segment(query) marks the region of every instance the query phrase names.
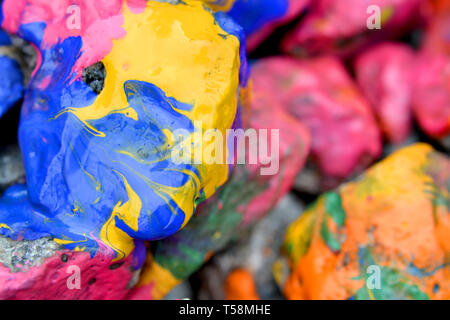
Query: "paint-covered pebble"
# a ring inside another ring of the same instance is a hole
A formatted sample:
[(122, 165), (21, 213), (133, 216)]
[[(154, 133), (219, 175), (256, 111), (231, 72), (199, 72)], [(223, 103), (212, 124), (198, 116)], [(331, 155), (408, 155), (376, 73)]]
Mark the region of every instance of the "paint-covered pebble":
[[(217, 193), (214, 197), (201, 204), (189, 224), (182, 230), (171, 237), (157, 242), (153, 257), (149, 257), (140, 282), (132, 295), (133, 299), (160, 299), (174, 286), (192, 274), (217, 251), (224, 248), (234, 238), (252, 226), (273, 208), (291, 188), (296, 176), (303, 167), (309, 152), (310, 139), (306, 128), (294, 118), (286, 113), (279, 105), (272, 104), (262, 105), (254, 100), (249, 109), (244, 108), (244, 128), (251, 130), (259, 136), (257, 148), (261, 150), (261, 143), (266, 144), (268, 153), (259, 154), (246, 165), (236, 165), (228, 182)], [(255, 152), (246, 139), (241, 141), (245, 145), (246, 155), (255, 156)]]
[(123, 299), (136, 282), (140, 270), (134, 268), (131, 256), (123, 261), (112, 261), (110, 257), (98, 253), (93, 259), (88, 252), (76, 252), (65, 249), (47, 237), (32, 241), (16, 241), (0, 236), (0, 300), (19, 300), (96, 300), (100, 299), (110, 300)]
[(372, 42), (382, 39), (391, 38), (403, 32), (411, 23), (415, 22), (419, 14), (421, 5), (426, 1), (422, 0), (375, 0), (371, 1), (351, 0), (313, 0), (307, 17), (284, 39), (283, 50), (299, 55), (305, 55), (321, 53), (330, 53), (342, 55), (350, 54)]
[[(271, 105), (278, 105), (305, 125), (311, 133), (311, 151), (313, 157), (324, 177), (337, 181), (344, 179), (369, 164), (381, 154), (381, 139), (379, 130), (369, 105), (339, 60), (331, 57), (324, 57), (306, 60), (297, 60), (286, 57), (274, 57), (259, 60), (252, 65), (253, 93), (256, 103), (266, 106)], [(323, 179), (321, 183), (326, 183), (327, 179)]]
[(368, 170), (356, 181), (345, 184), (336, 190), (324, 194), (295, 222), (288, 229), (285, 237), (284, 250), (290, 266), (290, 276), (277, 276), (287, 298), (292, 299), (450, 299), (450, 268), (448, 259), (450, 252), (450, 213), (449, 209), (450, 163), (449, 157), (434, 151), (430, 145), (416, 144), (401, 149)]
[(386, 43), (371, 49), (359, 56), (355, 64), (355, 68), (357, 81), (363, 93), (369, 101), (383, 132), (389, 141), (393, 143), (402, 143), (410, 134), (412, 123), (411, 98), (412, 100), (412, 85), (414, 78), (415, 53), (409, 46), (397, 43)]
[(413, 95), (413, 110), (419, 124), (426, 133), (434, 138), (441, 139), (448, 137), (450, 133), (450, 6), (445, 6), (444, 2), (430, 19), (430, 24), (426, 32), (424, 42), (418, 55), (416, 65), (414, 72)]
[[(2, 27), (32, 43), (38, 50), (38, 63), (27, 89), (19, 129), (19, 138), (26, 174), (26, 184), (15, 186), (8, 190), (0, 201), (0, 234), (16, 239), (34, 240), (49, 235), (66, 248), (86, 251), (93, 256), (104, 246), (113, 258), (123, 259), (131, 253), (137, 242), (164, 238), (176, 232), (187, 224), (200, 200), (209, 197), (228, 180), (229, 164), (212, 162), (203, 151), (207, 145), (194, 139), (208, 129), (224, 134), (219, 144), (226, 149), (225, 130), (231, 128), (237, 119), (239, 89), (246, 84), (246, 60), (242, 29), (224, 14), (215, 14), (200, 2), (190, 0), (174, 3), (140, 0), (90, 1), (61, 0), (50, 6), (41, 0), (5, 0), (2, 5)], [(178, 162), (176, 150), (189, 157)], [(104, 74), (97, 66), (103, 64)]]

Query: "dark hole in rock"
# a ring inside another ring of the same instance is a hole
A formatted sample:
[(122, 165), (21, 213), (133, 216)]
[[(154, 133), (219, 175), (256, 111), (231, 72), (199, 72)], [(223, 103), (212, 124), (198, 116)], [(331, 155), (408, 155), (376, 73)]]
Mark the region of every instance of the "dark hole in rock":
[(114, 270), (118, 268), (123, 265), (123, 262), (118, 262), (120, 263), (115, 263), (109, 266), (110, 271), (111, 270)]
[(84, 69), (82, 73), (82, 77), (83, 81), (97, 94), (100, 94), (104, 87), (104, 83), (106, 76), (106, 71), (103, 63), (102, 62), (98, 62)]
[(62, 262), (66, 263), (67, 262), (69, 257), (67, 256), (69, 255), (63, 254), (61, 257)]
[(96, 278), (91, 278), (88, 283), (90, 285), (94, 284), (96, 282)]

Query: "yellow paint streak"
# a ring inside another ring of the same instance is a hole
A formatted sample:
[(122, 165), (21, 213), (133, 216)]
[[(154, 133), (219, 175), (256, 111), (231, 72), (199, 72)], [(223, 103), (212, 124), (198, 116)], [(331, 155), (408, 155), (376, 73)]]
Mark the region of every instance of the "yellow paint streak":
[(14, 231), (7, 225), (3, 223), (1, 225), (0, 223), (0, 228), (4, 228), (8, 229), (12, 232)]
[(154, 261), (151, 256), (147, 258), (146, 264), (139, 280), (137, 287), (147, 286), (145, 285), (153, 284), (151, 287), (151, 295), (152, 299), (157, 300), (161, 299), (171, 291), (175, 287), (182, 281), (174, 277), (170, 271), (164, 268)]
[[(76, 243), (80, 243), (87, 242), (87, 238), (85, 234), (82, 235), (85, 237), (85, 240), (79, 240), (77, 241), (65, 239), (54, 238), (53, 241), (61, 245), (67, 245)], [(77, 246), (74, 251), (83, 251), (85, 247), (81, 247)], [(78, 250), (77, 249), (78, 247)]]
[(285, 237), (285, 244), (287, 244), (293, 249), (289, 254), (292, 259), (295, 263), (302, 257), (306, 254), (309, 248), (311, 238), (314, 232), (315, 227), (317, 218), (313, 208), (310, 208), (298, 219), (288, 227)]
[[(233, 35), (228, 35), (216, 22), (212, 13), (207, 11), (201, 1), (186, 0), (184, 5), (174, 5), (152, 1), (148, 1), (146, 10), (138, 14), (132, 13), (125, 3), (123, 10), (124, 22), (123, 27), (127, 33), (124, 38), (115, 40), (112, 50), (102, 61), (105, 66), (107, 75), (104, 88), (92, 105), (81, 108), (69, 108), (63, 111), (72, 113), (82, 122), (90, 133), (104, 138), (105, 133), (97, 131), (88, 121), (102, 118), (109, 114), (118, 112), (137, 120), (137, 113), (130, 108), (123, 109), (128, 105), (123, 84), (128, 80), (144, 81), (155, 85), (164, 91), (166, 95), (184, 103), (192, 105), (192, 111), (176, 110), (185, 115), (195, 123), (201, 123), (199, 131), (216, 128), (226, 138), (226, 130), (232, 126), (237, 111), (237, 95), (239, 84), (239, 39)], [(228, 175), (228, 164), (207, 164), (203, 162), (198, 167), (206, 198), (212, 195), (219, 186), (226, 182)], [(174, 200), (185, 212), (185, 224), (192, 215), (192, 201), (185, 201), (195, 192), (190, 188), (196, 184), (192, 184), (176, 192)], [(170, 136), (164, 131), (165, 136)]]
[(231, 9), (235, 1), (236, 0), (200, 0), (202, 1), (209, 5), (213, 10), (218, 11), (227, 11)]
[(141, 200), (134, 190), (130, 186), (127, 181), (125, 177), (119, 173), (118, 174), (122, 177), (126, 190), (128, 197), (128, 201), (123, 204), (119, 201), (113, 210), (113, 212), (133, 230), (138, 232), (138, 220), (142, 206)]
[(116, 204), (110, 217), (101, 230), (100, 235), (103, 242), (109, 245), (117, 252), (117, 256), (115, 260), (119, 260), (129, 255), (134, 248), (133, 239), (127, 234), (116, 226), (115, 218), (122, 220), (125, 224), (133, 230), (138, 232), (138, 220), (142, 206), (141, 200), (134, 190), (133, 190), (124, 176), (115, 170), (115, 172), (120, 175), (124, 183), (128, 198), (127, 202), (123, 203), (120, 201)]

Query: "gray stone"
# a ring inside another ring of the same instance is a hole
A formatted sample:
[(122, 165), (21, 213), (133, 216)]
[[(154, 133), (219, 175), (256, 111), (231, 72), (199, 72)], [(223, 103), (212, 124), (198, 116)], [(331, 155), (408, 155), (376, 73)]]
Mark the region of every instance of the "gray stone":
[(0, 191), (4, 191), (7, 187), (24, 179), (25, 173), (21, 155), (20, 151), (18, 146), (8, 146), (0, 149)]
[(24, 272), (28, 271), (30, 267), (41, 265), (47, 257), (54, 256), (56, 252), (63, 249), (60, 245), (53, 241), (50, 237), (46, 237), (31, 241), (26, 240), (18, 241), (12, 240), (6, 237), (0, 236), (0, 263), (9, 268), (11, 272)]

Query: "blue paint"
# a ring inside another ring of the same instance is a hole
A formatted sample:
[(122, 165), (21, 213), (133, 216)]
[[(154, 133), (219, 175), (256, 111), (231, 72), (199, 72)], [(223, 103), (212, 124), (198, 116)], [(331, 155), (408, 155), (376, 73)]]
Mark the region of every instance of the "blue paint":
[(4, 31), (0, 29), (0, 44), (1, 46), (6, 45), (11, 45), (11, 40), (8, 34)]
[[(178, 111), (190, 111), (192, 106), (169, 97), (159, 88), (153, 84), (131, 79), (125, 82), (123, 88), (127, 101), (127, 105), (117, 107), (121, 110), (131, 107), (137, 114), (138, 121), (122, 113), (111, 113), (100, 119), (87, 121), (89, 127), (69, 111), (91, 105), (98, 97), (73, 70), (83, 50), (82, 37), (69, 37), (51, 46), (42, 46), (42, 41), (46, 24), (41, 21), (20, 25), (18, 35), (34, 44), (39, 50), (41, 62), (27, 87), (19, 127), (19, 139), (27, 181), (27, 185), (17, 185), (8, 189), (0, 200), (0, 224), (8, 227), (0, 227), (0, 234), (11, 238), (33, 240), (46, 236), (72, 241), (64, 245), (71, 250), (81, 246), (94, 255), (98, 249), (101, 230), (111, 216), (113, 208), (119, 203), (125, 203), (129, 200), (124, 181), (139, 195), (142, 205), (138, 218), (138, 229), (133, 231), (122, 219), (115, 218), (116, 226), (134, 239), (136, 248), (133, 252), (136, 267), (141, 266), (146, 255), (142, 240), (156, 240), (169, 236), (180, 229), (185, 219), (184, 212), (171, 197), (169, 189), (183, 191), (189, 181), (194, 183), (196, 195), (202, 193), (197, 183), (201, 178), (197, 168), (190, 164), (177, 164), (172, 161), (170, 144), (164, 132), (183, 129), (193, 133), (194, 127), (189, 118)], [(242, 29), (223, 14), (217, 14), (217, 22), (227, 31), (244, 41)], [(248, 71), (245, 54), (245, 46), (241, 45), (241, 63), (240, 78), (242, 82), (247, 81)], [(104, 136), (96, 135), (90, 127), (99, 132), (104, 132)]]
[[(228, 34), (236, 36), (241, 44), (246, 43), (245, 32), (243, 28), (238, 24), (233, 21), (228, 15), (222, 12), (217, 12), (213, 15), (216, 21), (222, 29), (228, 33)], [(240, 45), (240, 62), (241, 62), (239, 74), (240, 83), (242, 87), (246, 87), (248, 80), (250, 72), (250, 67), (247, 60), (246, 47), (245, 45)]]
[(243, 27), (247, 36), (254, 34), (267, 24), (282, 17), (287, 13), (289, 6), (288, 0), (237, 0), (231, 9), (228, 13), (237, 23)]
[[(22, 98), (24, 89), (23, 81), (24, 81), (20, 66), (14, 59), (8, 56), (0, 56), (0, 117), (1, 117)], [(9, 35), (1, 29), (0, 31), (0, 46), (8, 46), (12, 44)]]

